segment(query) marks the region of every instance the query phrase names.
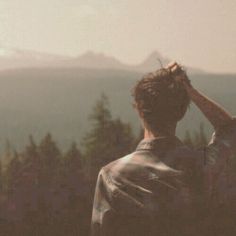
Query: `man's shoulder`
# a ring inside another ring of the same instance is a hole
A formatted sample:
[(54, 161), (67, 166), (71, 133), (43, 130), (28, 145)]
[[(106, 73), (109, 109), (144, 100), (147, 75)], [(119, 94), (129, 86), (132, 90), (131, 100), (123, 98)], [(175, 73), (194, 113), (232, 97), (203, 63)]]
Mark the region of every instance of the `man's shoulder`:
[(111, 180), (118, 181), (122, 178), (127, 180), (136, 181), (148, 179), (155, 175), (158, 176), (173, 176), (178, 175), (185, 172), (191, 172), (196, 170), (196, 168), (200, 167), (199, 163), (204, 155), (205, 154), (197, 150), (193, 149), (186, 146), (181, 146), (177, 148), (169, 151), (163, 158), (157, 154), (149, 150), (137, 151), (137, 150), (122, 157), (109, 163), (103, 167), (101, 169), (100, 173), (105, 176)]
[(103, 167), (102, 166), (101, 172), (107, 176), (108, 176), (114, 179), (115, 180), (119, 180), (121, 176), (123, 179), (127, 179), (131, 180), (135, 179), (139, 179), (140, 176), (144, 177), (144, 176), (148, 175), (149, 171), (148, 170), (148, 165), (149, 161), (147, 160), (151, 157), (152, 153), (148, 151), (142, 152), (138, 151), (134, 151), (134, 152), (128, 154), (116, 160), (109, 163)]
[(122, 170), (133, 162), (133, 159), (135, 155), (135, 152), (131, 152), (133, 153), (130, 153), (111, 162), (104, 166), (103, 166), (101, 170), (106, 173), (114, 172), (118, 172), (122, 171)]

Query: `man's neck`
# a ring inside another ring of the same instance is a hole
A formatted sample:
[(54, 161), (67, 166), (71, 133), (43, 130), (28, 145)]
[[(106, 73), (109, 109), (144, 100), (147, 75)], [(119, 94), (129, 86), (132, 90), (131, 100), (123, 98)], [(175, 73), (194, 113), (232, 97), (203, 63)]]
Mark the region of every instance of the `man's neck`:
[(172, 126), (174, 127), (171, 127), (168, 131), (163, 133), (161, 132), (156, 131), (154, 132), (146, 128), (144, 130), (144, 139), (156, 138), (161, 137), (171, 136), (175, 136), (176, 128), (176, 126)]

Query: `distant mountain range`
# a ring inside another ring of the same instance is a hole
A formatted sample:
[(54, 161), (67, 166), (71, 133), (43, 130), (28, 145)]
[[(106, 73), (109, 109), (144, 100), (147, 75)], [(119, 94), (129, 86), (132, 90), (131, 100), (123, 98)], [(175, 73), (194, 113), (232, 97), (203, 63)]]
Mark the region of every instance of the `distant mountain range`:
[[(157, 51), (152, 52), (142, 63), (135, 65), (131, 65), (123, 63), (117, 59), (113, 57), (100, 53), (96, 53), (92, 51), (89, 51), (77, 57), (73, 57), (42, 53), (34, 51), (17, 49), (5, 47), (0, 47), (0, 70), (14, 69), (25, 68), (41, 68), (45, 67), (52, 68), (79, 68), (108, 69), (125, 70), (137, 72), (145, 73), (156, 70), (161, 67), (160, 60), (164, 66), (171, 61), (169, 58), (163, 56)], [(195, 68), (187, 67), (188, 71), (193, 74), (200, 74), (205, 73), (201, 70)]]

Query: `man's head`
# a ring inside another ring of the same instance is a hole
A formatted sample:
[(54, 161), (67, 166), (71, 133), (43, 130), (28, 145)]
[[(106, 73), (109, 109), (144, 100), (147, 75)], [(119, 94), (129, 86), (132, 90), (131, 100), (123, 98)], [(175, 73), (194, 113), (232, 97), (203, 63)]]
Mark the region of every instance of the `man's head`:
[(169, 127), (176, 126), (177, 122), (182, 119), (185, 113), (190, 102), (190, 99), (184, 87), (180, 81), (175, 80), (174, 76), (170, 69), (166, 69), (162, 68), (153, 73), (150, 73), (142, 78), (136, 85), (133, 90), (133, 94), (134, 98), (135, 106), (138, 111), (140, 116), (144, 122), (145, 128), (146, 128), (153, 132), (166, 133)]

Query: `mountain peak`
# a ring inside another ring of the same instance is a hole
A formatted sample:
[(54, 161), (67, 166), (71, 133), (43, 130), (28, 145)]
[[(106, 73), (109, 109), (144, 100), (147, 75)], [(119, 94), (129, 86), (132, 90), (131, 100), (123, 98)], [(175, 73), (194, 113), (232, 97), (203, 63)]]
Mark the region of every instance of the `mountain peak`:
[(163, 65), (170, 61), (169, 59), (162, 56), (162, 54), (157, 51), (154, 51), (150, 53), (143, 62), (142, 64), (145, 65), (155, 64), (156, 65), (160, 64), (159, 60), (160, 61), (161, 61)]
[[(90, 50), (81, 55), (77, 57), (73, 57), (57, 55), (39, 52), (29, 50), (25, 50), (14, 48), (7, 47), (0, 45), (0, 70), (12, 69), (21, 68), (44, 67), (67, 67), (65, 68), (74, 67), (86, 68), (105, 69), (109, 69), (124, 70), (135, 71), (143, 73), (147, 73), (156, 70), (169, 63), (170, 59), (166, 57), (162, 56), (162, 54), (156, 50), (150, 53), (142, 63), (135, 65), (130, 65), (123, 63), (114, 57), (107, 55), (103, 53), (98, 53)], [(189, 69), (195, 73), (202, 73), (198, 70), (193, 70), (194, 68)]]
[(162, 56), (162, 54), (156, 50), (152, 52), (151, 52), (146, 58), (143, 62), (136, 66), (135, 65), (136, 70), (147, 73), (153, 71), (154, 71), (169, 63), (170, 61), (171, 60), (167, 58)]
[(156, 50), (152, 52), (146, 57), (149, 58), (157, 58), (162, 57), (161, 53)]

